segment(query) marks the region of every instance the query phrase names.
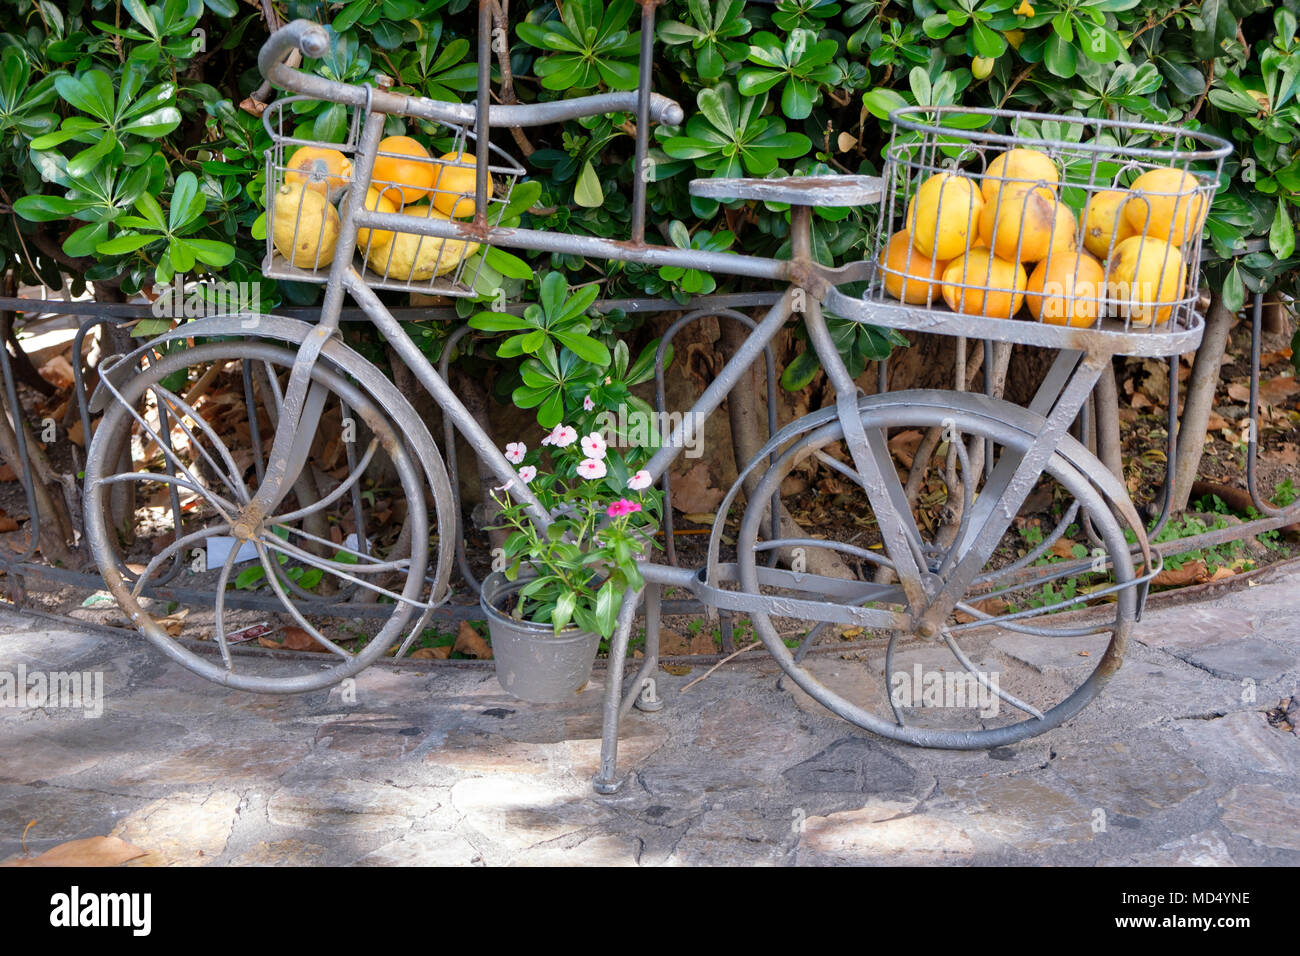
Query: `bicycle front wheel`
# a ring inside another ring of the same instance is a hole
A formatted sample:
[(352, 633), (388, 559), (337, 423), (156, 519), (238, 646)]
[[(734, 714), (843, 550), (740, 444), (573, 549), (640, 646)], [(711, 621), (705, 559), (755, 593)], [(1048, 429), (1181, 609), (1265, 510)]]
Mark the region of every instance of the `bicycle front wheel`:
[[(833, 712), (866, 730), (915, 745), (970, 750), (1008, 744), (1056, 727), (1079, 712), (1096, 695), (1119, 666), (1136, 613), (1135, 574), (1127, 540), (1104, 493), (1104, 466), (1070, 438), (1053, 456), (993, 555), (985, 562), (940, 631), (927, 637), (900, 630), (849, 632), (816, 620), (797, 621), (753, 613), (754, 630), (798, 687)], [(762, 476), (742, 520), (737, 542), (739, 584), (749, 594), (791, 595), (790, 577), (759, 579), (772, 549), (802, 571), (815, 555), (861, 582), (858, 592), (825, 576), (803, 575), (800, 596), (885, 609), (915, 618), (925, 609), (913, 606), (896, 582), (893, 559), (875, 536), (874, 507), (885, 498), (881, 488), (870, 498), (848, 450), (842, 424), (836, 419), (809, 429)], [(858, 405), (862, 423), (875, 448), (889, 450), (890, 461), (879, 463), (898, 500), (907, 500), (916, 553), (930, 596), (944, 588), (972, 547), (987, 475), (984, 462), (1019, 461), (1035, 439), (1042, 419), (1021, 408), (977, 394), (919, 391), (871, 396)], [(771, 495), (804, 484), (820, 489), (786, 505), (794, 513), (810, 514), (819, 531), (818, 540), (763, 540)], [(1058, 615), (1089, 605), (1083, 614)]]

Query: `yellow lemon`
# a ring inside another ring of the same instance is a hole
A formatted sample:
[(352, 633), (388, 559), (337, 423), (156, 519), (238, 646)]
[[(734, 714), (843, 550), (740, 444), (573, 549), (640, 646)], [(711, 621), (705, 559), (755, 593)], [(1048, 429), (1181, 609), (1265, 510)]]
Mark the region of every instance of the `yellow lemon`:
[[(368, 266), (374, 272), (398, 280), (424, 280), (452, 273), (464, 259), (476, 252), (480, 247), (478, 243), (451, 239), (446, 240), (404, 232), (395, 234), (384, 233), (392, 238), (381, 243), (382, 236), (377, 235), (372, 245)], [(413, 218), (450, 220), (447, 215), (426, 204), (404, 207), (402, 214)]]
[(322, 192), (300, 183), (285, 183), (277, 190), (271, 210), (273, 226), (273, 242), (277, 250), (297, 268), (316, 269), (327, 265), (332, 261), (341, 227), (339, 215)]
[(1076, 220), (1074, 214), (1046, 188), (1039, 187), (1024, 191), (1003, 190), (998, 195), (998, 201), (985, 206), (979, 222), (979, 235), (997, 256), (1008, 261), (1037, 262), (1047, 257), (1049, 250), (1069, 250), (1075, 247)]
[[(387, 213), (397, 213), (401, 208), (400, 191), (391, 187), (383, 192), (373, 186), (368, 189), (364, 204), (366, 210)], [(364, 255), (369, 251), (372, 242), (370, 229), (362, 227), (357, 229), (356, 241), (358, 250)], [(392, 232), (380, 230), (375, 232), (373, 241), (377, 244), (386, 244), (391, 241)]]
[(1109, 260), (1107, 271), (1107, 296), (1118, 301), (1120, 315), (1127, 318), (1135, 325), (1161, 324), (1169, 320), (1176, 300), (1180, 298), (1185, 285), (1186, 269), (1179, 248), (1162, 240), (1146, 236), (1133, 236), (1120, 243)]
[(1054, 163), (1046, 154), (1038, 150), (1023, 148), (1014, 148), (995, 157), (989, 164), (981, 181), (981, 189), (986, 203), (996, 203), (999, 193), (1005, 190), (1009, 193), (1024, 192), (1038, 185), (1053, 191), (1059, 182), (1059, 173)]
[(906, 227), (917, 250), (929, 257), (939, 260), (947, 260), (964, 252), (977, 231), (980, 215), (984, 208), (984, 200), (975, 182), (968, 177), (955, 173), (938, 173), (926, 180), (917, 190), (907, 209)]
[(1083, 235), (1085, 248), (1100, 259), (1104, 259), (1124, 240), (1137, 234), (1124, 213), (1124, 208), (1130, 196), (1127, 190), (1106, 190), (1091, 196), (1085, 214)]
[(1203, 226), (1207, 209), (1204, 195), (1198, 190), (1200, 180), (1183, 170), (1168, 168), (1148, 171), (1137, 178), (1130, 188), (1130, 198), (1125, 206), (1125, 215), (1135, 234), (1164, 240), (1175, 246), (1180, 246), (1199, 235)]

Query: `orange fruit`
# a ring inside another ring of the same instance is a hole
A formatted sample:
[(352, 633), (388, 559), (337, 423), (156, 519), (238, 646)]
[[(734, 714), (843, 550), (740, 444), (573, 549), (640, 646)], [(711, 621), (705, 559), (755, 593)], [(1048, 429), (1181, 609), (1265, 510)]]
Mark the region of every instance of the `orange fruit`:
[(937, 173), (922, 183), (909, 203), (906, 216), (906, 225), (916, 249), (925, 255), (940, 260), (947, 260), (964, 252), (977, 230), (979, 219), (985, 203), (977, 184), (967, 176), (955, 173)]
[(1012, 194), (1027, 191), (1034, 187), (1054, 189), (1059, 180), (1059, 173), (1054, 163), (1046, 154), (1034, 149), (1014, 148), (992, 159), (981, 181), (982, 194), (987, 203), (996, 204), (1000, 193)]
[[(476, 159), (474, 154), (451, 151), (440, 157), (443, 163), (439, 164), (434, 186), (433, 207), (453, 218), (472, 217), (476, 211), (475, 195), (476, 185)], [(493, 182), (489, 175), (487, 187), (487, 198), (491, 198), (493, 194)]]
[(352, 163), (343, 153), (336, 149), (307, 146), (296, 150), (288, 159), (284, 180), (287, 184), (302, 184), (307, 188), (330, 197), (346, 186), (351, 177)]
[(427, 195), (433, 186), (436, 173), (435, 165), (425, 147), (415, 140), (406, 136), (390, 136), (380, 141), (371, 181), (382, 191), (389, 192), (388, 187), (396, 187), (400, 192), (403, 203), (411, 203)]
[(1207, 209), (1204, 195), (1198, 190), (1200, 183), (1197, 178), (1182, 170), (1168, 168), (1151, 170), (1138, 177), (1130, 187), (1131, 196), (1124, 208), (1125, 215), (1134, 233), (1166, 241), (1175, 247), (1200, 235)]
[[(949, 263), (942, 276), (942, 296), (953, 312), (1002, 318), (1012, 318), (1022, 303), (1028, 280), (1024, 269), (1020, 264), (999, 258), (984, 249), (974, 249)], [(960, 284), (971, 288), (959, 288)]]
[(1085, 251), (1054, 251), (1052, 256), (1038, 264), (1029, 277), (1025, 302), (1034, 318), (1049, 324), (1087, 327), (1093, 325), (1098, 317), (1100, 300), (1105, 294), (1105, 271), (1100, 263)]
[(979, 234), (997, 256), (1008, 261), (1037, 262), (1046, 257), (1049, 250), (1072, 249), (1075, 245), (1076, 218), (1068, 207), (1056, 200), (1050, 191), (1042, 186), (1021, 192), (1000, 191), (997, 202), (985, 205), (979, 221)]
[(883, 283), (887, 292), (895, 298), (910, 304), (922, 304), (939, 301), (941, 293), (941, 276), (948, 262), (931, 259), (914, 248), (909, 233), (903, 229), (891, 237), (879, 260), (882, 269)]

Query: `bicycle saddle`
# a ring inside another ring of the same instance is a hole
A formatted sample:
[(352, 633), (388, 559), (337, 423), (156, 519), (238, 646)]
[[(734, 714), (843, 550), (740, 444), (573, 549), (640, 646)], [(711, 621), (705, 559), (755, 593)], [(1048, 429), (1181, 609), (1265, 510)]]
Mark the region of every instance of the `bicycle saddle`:
[(851, 175), (820, 176), (792, 176), (773, 178), (716, 178), (692, 180), (688, 186), (691, 195), (720, 200), (754, 199), (800, 206), (842, 207), (876, 204), (883, 196), (883, 180), (878, 177)]

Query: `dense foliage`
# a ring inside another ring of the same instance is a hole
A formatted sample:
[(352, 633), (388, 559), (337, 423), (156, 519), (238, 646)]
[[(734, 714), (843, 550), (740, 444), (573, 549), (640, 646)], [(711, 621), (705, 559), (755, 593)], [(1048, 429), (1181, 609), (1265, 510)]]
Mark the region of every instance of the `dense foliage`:
[[(1237, 147), (1206, 228), (1214, 249), (1226, 258), (1249, 239), (1264, 239), (1266, 248), (1210, 268), (1229, 305), (1239, 305), (1245, 291), (1293, 283), (1296, 263), (1293, 221), (1299, 201), (1300, 54), (1294, 0), (1038, 0), (777, 0), (668, 0), (658, 8), (656, 90), (683, 103), (687, 118), (680, 128), (656, 127), (649, 201), (664, 242), (686, 247), (785, 255), (789, 211), (774, 204), (720, 204), (687, 195), (691, 177), (878, 170), (888, 111), (901, 103), (951, 103), (1156, 121), (1219, 132)], [(129, 293), (179, 272), (258, 281), (264, 150), (269, 140), (258, 115), (255, 51), (268, 34), (268, 10), (284, 20), (303, 17), (330, 25), (334, 48), (305, 69), (356, 84), (387, 73), (401, 90), (447, 100), (473, 98), (476, 4), (466, 0), (350, 0), (344, 3), (213, 0), (35, 0), (4, 4), (0, 29), (0, 195), (5, 209), (0, 245), (12, 270), (55, 287), (91, 279)], [(518, 0), (506, 6), (508, 49), (494, 65), (494, 87), (527, 102), (636, 86), (639, 8), (633, 0)], [(535, 228), (625, 238), (631, 213), (633, 116), (624, 114), (532, 130), (514, 141), (502, 130), (498, 142), (521, 157), (541, 192), (523, 220)], [(599, 282), (602, 294), (688, 295), (738, 283), (691, 271), (542, 255), (530, 260), (537, 278), (504, 277), (510, 295), (538, 302), (537, 284), (550, 269), (562, 270), (572, 286)], [(826, 261), (866, 254), (872, 223), (860, 210), (820, 210), (814, 252)], [(297, 119), (317, 139), (340, 141), (346, 133), (346, 110), (324, 103), (303, 105)], [(856, 368), (890, 348), (890, 340), (868, 328), (840, 330), (841, 346)], [(618, 314), (595, 319), (588, 333), (609, 343), (641, 320)], [(312, 301), (318, 288), (266, 286), (262, 302)], [(390, 132), (410, 131), (393, 118)]]

